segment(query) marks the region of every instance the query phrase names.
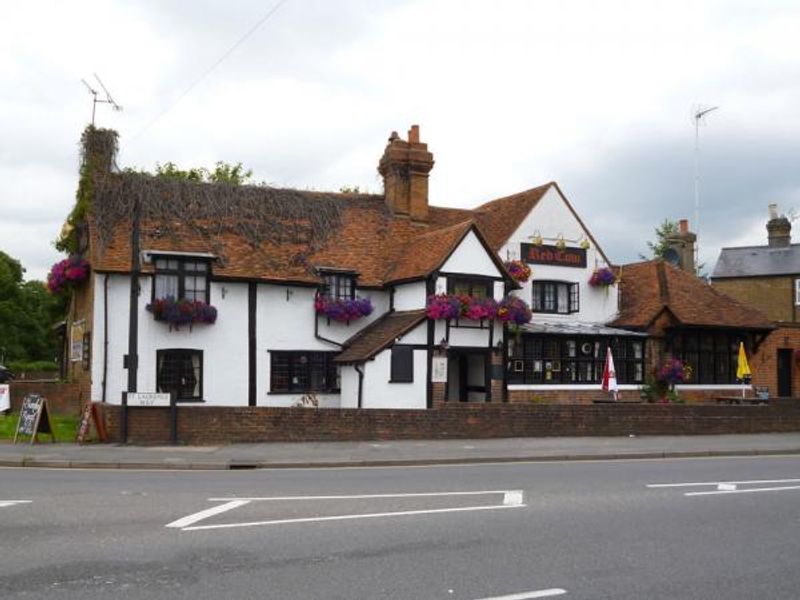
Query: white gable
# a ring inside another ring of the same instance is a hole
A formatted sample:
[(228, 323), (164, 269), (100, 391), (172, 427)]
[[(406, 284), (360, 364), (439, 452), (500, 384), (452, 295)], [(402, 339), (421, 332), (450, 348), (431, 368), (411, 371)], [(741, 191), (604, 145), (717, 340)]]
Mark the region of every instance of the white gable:
[[(567, 247), (579, 248), (582, 241), (588, 241), (590, 245), (586, 252), (586, 268), (578, 268), (560, 265), (530, 264), (533, 272), (532, 280), (548, 280), (580, 283), (580, 312), (563, 315), (534, 313), (534, 321), (548, 320), (605, 323), (613, 319), (617, 311), (617, 285), (606, 289), (593, 288), (587, 284), (591, 274), (597, 268), (610, 266), (589, 238), (589, 232), (584, 229), (554, 184), (549, 188), (511, 236), (499, 253), (502, 260), (521, 258), (521, 243), (531, 244), (534, 236), (541, 236), (544, 245), (554, 245), (562, 235)], [(531, 304), (531, 283), (527, 282), (517, 294)]]
[(473, 231), (469, 231), (447, 260), (440, 271), (448, 273), (461, 273), (497, 277), (501, 276), (500, 272), (483, 245)]

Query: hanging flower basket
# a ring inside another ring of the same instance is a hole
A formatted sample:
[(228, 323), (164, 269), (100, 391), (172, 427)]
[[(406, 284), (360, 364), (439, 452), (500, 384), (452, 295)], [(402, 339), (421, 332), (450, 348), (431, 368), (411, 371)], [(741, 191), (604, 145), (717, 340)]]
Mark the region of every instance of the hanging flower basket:
[(428, 319), (439, 320), (447, 320), (456, 319), (461, 316), (461, 302), (457, 296), (445, 294), (430, 295), (427, 300), (426, 312)]
[(72, 288), (79, 283), (85, 281), (88, 277), (90, 269), (90, 265), (85, 259), (74, 256), (68, 258), (58, 262), (53, 265), (47, 277), (47, 288), (53, 294), (60, 294)]
[(603, 267), (594, 270), (588, 282), (590, 286), (597, 288), (607, 288), (613, 285), (617, 282), (616, 274), (609, 268)]
[(499, 303), (497, 315), (502, 322), (517, 326), (530, 322), (532, 315), (532, 311), (526, 302), (520, 298), (515, 296), (507, 296)]
[(217, 320), (217, 309), (209, 304), (201, 301), (192, 301), (184, 299), (176, 300), (171, 296), (161, 299), (157, 299), (150, 304), (146, 305), (146, 309), (154, 315), (155, 320), (168, 323), (170, 329), (179, 330), (181, 326), (187, 325), (191, 328), (195, 323), (212, 324)]
[(511, 260), (504, 263), (506, 268), (514, 280), (520, 283), (524, 283), (528, 281), (532, 275), (532, 271), (529, 265), (520, 260)]
[(325, 316), (329, 319), (340, 322), (348, 322), (357, 320), (372, 313), (373, 309), (371, 302), (368, 298), (356, 298), (352, 299), (330, 298), (320, 295), (315, 298), (315, 309), (317, 313)]
[(486, 297), (481, 298), (463, 295), (440, 294), (428, 296), (426, 312), (428, 318), (435, 320), (449, 320), (462, 318), (479, 321), (486, 319), (494, 319), (497, 314), (498, 304), (494, 299)]

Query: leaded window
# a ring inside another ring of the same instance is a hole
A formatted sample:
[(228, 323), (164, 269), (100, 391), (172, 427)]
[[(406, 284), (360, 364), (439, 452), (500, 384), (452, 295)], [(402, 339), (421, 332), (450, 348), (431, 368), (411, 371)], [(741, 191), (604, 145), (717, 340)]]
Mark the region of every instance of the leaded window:
[(206, 260), (185, 259), (165, 256), (155, 258), (155, 279), (153, 295), (153, 299), (161, 299), (171, 297), (177, 300), (183, 300), (209, 302), (209, 287), (208, 283), (209, 271), (209, 264)]
[(175, 393), (177, 401), (200, 401), (203, 397), (203, 354), (201, 350), (179, 349), (170, 349), (166, 350), (158, 350), (156, 354), (156, 382), (157, 392)]
[(272, 393), (301, 392), (337, 393), (340, 388), (338, 367), (333, 361), (336, 352), (277, 351), (271, 351), (271, 365), (270, 388)]

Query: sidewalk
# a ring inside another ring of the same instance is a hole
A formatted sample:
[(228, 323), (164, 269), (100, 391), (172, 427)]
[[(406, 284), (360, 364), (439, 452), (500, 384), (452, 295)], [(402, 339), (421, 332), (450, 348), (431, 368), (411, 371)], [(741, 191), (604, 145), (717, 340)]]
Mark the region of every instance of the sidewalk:
[(800, 454), (800, 433), (694, 436), (596, 437), (512, 438), (478, 440), (418, 440), (375, 442), (266, 443), (223, 446), (137, 446), (56, 444), (45, 442), (34, 445), (0, 442), (0, 467), (195, 469), (301, 468), (445, 464), (569, 460), (600, 460), (619, 459)]

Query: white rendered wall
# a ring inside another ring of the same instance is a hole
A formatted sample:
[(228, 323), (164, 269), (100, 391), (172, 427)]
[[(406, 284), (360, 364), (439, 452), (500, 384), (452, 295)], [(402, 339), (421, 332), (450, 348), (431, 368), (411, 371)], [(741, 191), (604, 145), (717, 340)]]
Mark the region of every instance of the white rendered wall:
[[(590, 287), (587, 282), (595, 268), (610, 266), (593, 244), (586, 252), (588, 265), (584, 268), (575, 268), (551, 265), (530, 265), (533, 272), (532, 280), (524, 284), (522, 289), (514, 292), (529, 304), (531, 303), (531, 281), (546, 280), (576, 282), (580, 283), (580, 312), (562, 315), (534, 313), (533, 321), (577, 321), (589, 323), (606, 323), (612, 320), (617, 312), (618, 285), (606, 289)], [(545, 238), (556, 238), (560, 233), (568, 240), (579, 240), (588, 235), (570, 210), (555, 186), (551, 186), (501, 249), (499, 255), (502, 260), (520, 258), (521, 243), (531, 243), (531, 238), (537, 231)], [(568, 247), (578, 247), (577, 242), (568, 242)], [(553, 245), (555, 240), (545, 239), (545, 244)]]
[[(156, 351), (164, 349), (194, 349), (203, 351), (203, 397), (205, 405), (222, 406), (239, 406), (248, 404), (248, 361), (247, 284), (238, 284), (210, 282), (210, 301), (218, 310), (217, 323), (209, 325), (201, 324), (170, 331), (168, 325), (154, 320), (153, 315), (144, 308), (150, 302), (152, 277), (143, 275), (140, 279), (138, 348), (139, 358), (137, 389), (143, 392), (156, 390)], [(128, 351), (129, 290), (129, 275), (110, 275), (108, 290), (109, 311), (108, 316), (108, 363), (106, 399), (109, 403), (120, 404), (122, 392), (127, 389), (127, 370), (123, 368), (123, 357)], [(99, 279), (95, 288), (94, 337), (92, 398), (98, 400), (102, 395), (103, 337), (103, 282)], [(225, 299), (221, 293), (223, 284), (226, 289)]]
[(418, 281), (405, 284), (396, 285), (394, 288), (394, 310), (401, 311), (412, 310), (425, 308), (427, 299), (426, 292), (426, 283), (423, 281)]
[[(389, 383), (391, 368), (391, 347), (377, 354), (375, 359), (367, 362), (363, 366), (364, 374), (362, 407), (375, 409), (380, 408), (425, 409), (427, 405), (426, 395), (427, 365), (427, 350), (413, 350), (414, 381), (410, 383)], [(348, 375), (348, 400), (351, 396), (350, 389), (353, 385)], [(355, 387), (357, 395), (357, 373), (351, 369), (355, 375)]]
[[(488, 348), (490, 339), (488, 323), (486, 329), (459, 327), (454, 326), (455, 322), (451, 322), (448, 344), (453, 347), (475, 347)], [(441, 341), (447, 337), (446, 323), (442, 320), (435, 321), (434, 340), (434, 345), (438, 345)], [(502, 325), (499, 321), (494, 321), (494, 332), (492, 342), (496, 345), (502, 338), (503, 332)], [(463, 321), (467, 323), (478, 323), (473, 321)]]
[[(304, 394), (270, 393), (270, 350), (339, 351), (338, 345), (317, 339), (314, 333), (314, 320), (318, 319), (320, 336), (341, 343), (378, 318), (388, 310), (388, 292), (359, 289), (358, 296), (370, 299), (374, 307), (373, 314), (347, 324), (333, 321), (329, 322), (324, 316), (317, 317), (314, 307), (316, 289), (311, 287), (297, 287), (266, 284), (259, 284), (257, 292), (257, 312), (256, 321), (257, 343), (257, 406), (294, 406)], [(316, 394), (322, 407), (335, 407), (340, 405), (340, 394)]]
[(477, 275), (491, 276), (495, 277), (500, 275), (499, 271), (487, 252), (473, 231), (470, 231), (464, 238), (447, 260), (440, 270), (443, 272), (458, 273), (467, 273)]

